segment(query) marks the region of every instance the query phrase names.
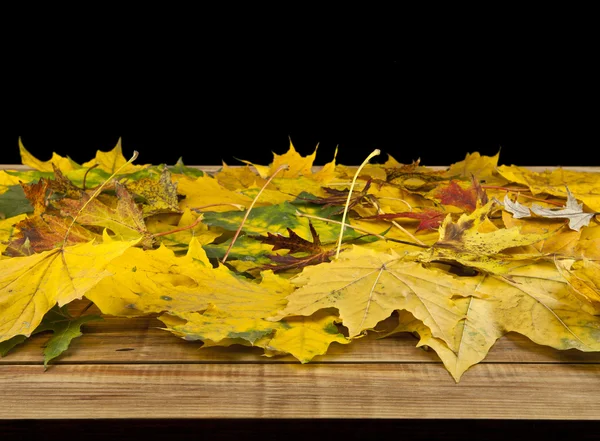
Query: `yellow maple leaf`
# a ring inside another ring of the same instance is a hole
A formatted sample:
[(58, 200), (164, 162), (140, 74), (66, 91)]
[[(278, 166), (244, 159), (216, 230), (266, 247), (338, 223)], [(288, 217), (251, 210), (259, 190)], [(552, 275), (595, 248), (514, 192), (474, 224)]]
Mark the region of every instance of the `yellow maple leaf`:
[(246, 207), (251, 206), (252, 198), (231, 190), (219, 184), (218, 180), (205, 175), (194, 179), (183, 177), (177, 180), (178, 192), (186, 197), (179, 204), (181, 209), (188, 208), (193, 209), (195, 208), (219, 212), (235, 210), (238, 209), (235, 205)]
[(407, 311), (399, 311), (399, 322), (397, 327), (385, 336), (401, 332), (416, 332), (420, 338), (417, 347), (429, 347), (436, 352), (453, 378), (458, 382), (466, 370), (483, 360), (498, 338), (503, 335), (503, 331), (492, 321), (486, 319), (490, 302), (473, 297), (462, 299), (457, 299), (456, 304), (464, 313), (466, 318), (458, 324), (455, 334), (455, 350), (451, 349), (444, 341), (433, 336), (429, 328)]
[(67, 172), (80, 168), (80, 166), (68, 157), (63, 157), (53, 152), (51, 159), (47, 161), (41, 161), (33, 156), (25, 147), (22, 142), (21, 138), (19, 138), (19, 147), (22, 164), (39, 171), (46, 172), (54, 172), (53, 163), (60, 171)]
[(567, 186), (575, 198), (583, 202), (593, 211), (600, 212), (600, 173), (575, 171), (559, 168), (551, 171), (547, 170), (539, 173), (529, 170), (525, 168), (512, 165), (507, 167), (503, 165), (498, 168), (499, 173), (504, 177), (510, 181), (527, 186), (533, 194), (547, 194), (561, 197), (566, 199), (568, 196)]
[(275, 323), (266, 321), (258, 313), (258, 317), (242, 317), (234, 316), (221, 310), (214, 305), (210, 305), (208, 309), (202, 313), (182, 311), (176, 314), (164, 314), (158, 318), (167, 326), (166, 330), (170, 331), (176, 335), (189, 341), (197, 340), (210, 341), (212, 346), (219, 345), (223, 340), (227, 343), (233, 339), (247, 342), (253, 345), (261, 338), (271, 334), (279, 325)]
[(119, 170), (121, 174), (134, 172), (143, 169), (144, 166), (128, 163), (127, 159), (123, 156), (122, 149), (121, 139), (120, 137), (115, 147), (111, 150), (106, 152), (98, 150), (94, 159), (86, 162), (81, 166), (89, 168), (97, 165), (99, 169), (112, 174)]
[(235, 191), (255, 187), (261, 188), (265, 184), (266, 180), (262, 178), (252, 171), (250, 166), (240, 167), (231, 167), (224, 163), (222, 167), (214, 176), (222, 186), (230, 190)]
[(400, 324), (394, 332), (417, 332), (421, 338), (418, 346), (426, 345), (435, 350), (457, 382), (467, 369), (484, 359), (496, 340), (508, 332), (517, 332), (526, 336), (536, 343), (563, 350), (575, 348), (582, 351), (600, 351), (600, 317), (593, 315), (598, 312), (588, 303), (582, 300), (562, 276), (552, 262), (533, 263), (525, 264), (502, 276), (482, 275), (466, 279), (463, 294), (467, 297), (455, 299), (456, 307), (464, 313), (464, 319), (455, 328), (453, 346), (434, 336), (428, 326), (400, 311)]
[(87, 243), (40, 253), (25, 257), (0, 260), (0, 343), (17, 335), (29, 336), (40, 323), (44, 315), (56, 304), (61, 306), (81, 297), (100, 282), (109, 272), (105, 270), (112, 260), (139, 241), (125, 242), (115, 242), (100, 244)]
[(343, 336), (333, 322), (338, 318), (326, 310), (321, 310), (308, 317), (289, 317), (277, 323), (275, 334), (270, 340), (260, 342), (261, 347), (266, 348), (265, 355), (269, 356), (289, 353), (301, 362), (306, 363), (310, 361), (316, 356), (325, 354), (331, 343), (349, 344), (351, 340)]
[(582, 231), (572, 230), (566, 227), (565, 222), (538, 218), (524, 219), (519, 219), (504, 210), (501, 216), (506, 227), (510, 229), (515, 227), (519, 228), (522, 234), (545, 234), (549, 232), (554, 232), (550, 236), (519, 251), (521, 253), (527, 253), (543, 255), (552, 255), (556, 254), (567, 257), (579, 254), (578, 246)]
[(414, 261), (407, 261), (394, 252), (389, 253), (380, 253), (355, 245), (352, 250), (341, 254), (339, 259), (332, 262), (304, 268), (302, 273), (290, 280), (300, 287), (288, 297), (288, 305), (273, 320), (293, 315), (308, 316), (321, 309), (328, 308), (336, 308), (351, 337), (355, 337), (365, 330), (373, 329), (379, 322), (387, 318), (394, 310), (407, 309), (428, 325), (434, 334), (452, 346), (454, 341), (454, 328), (463, 316), (452, 300), (453, 296), (461, 295), (463, 282), (434, 268), (427, 268)]
[(476, 292), (483, 296), (486, 301), (493, 302), (492, 313), (485, 319), (493, 320), (506, 332), (514, 331), (523, 334), (536, 343), (553, 347), (557, 349), (569, 349), (574, 348), (584, 351), (600, 351), (600, 317), (594, 315), (597, 311), (590, 305), (583, 301), (574, 291), (553, 262), (538, 262), (534, 264), (524, 265), (503, 276), (488, 276), (482, 275), (472, 281)]
[(92, 290), (86, 294), (105, 314), (131, 316), (164, 312), (176, 315), (180, 312), (204, 311), (212, 305), (222, 311), (239, 318), (247, 317), (254, 318), (267, 317), (285, 305), (285, 298), (289, 292), (289, 282), (267, 271), (263, 275), (262, 284), (255, 283), (235, 274), (223, 265), (213, 268), (199, 242), (194, 237), (189, 246), (188, 253), (181, 257), (176, 257), (173, 251), (163, 245), (157, 250), (144, 251), (138, 248), (131, 248), (119, 258), (114, 260), (108, 269), (115, 275), (104, 279)]
[(451, 177), (461, 177), (470, 180), (474, 177), (478, 181), (482, 181), (487, 185), (493, 185), (497, 186), (506, 184), (509, 181), (498, 174), (497, 170), (498, 161), (500, 152), (493, 156), (486, 156), (482, 155), (478, 152), (467, 153), (464, 160), (452, 164), (446, 172), (444, 176)]
[[(192, 238), (196, 238), (201, 245), (211, 244), (215, 239), (222, 235), (223, 232), (209, 229), (209, 227), (197, 219), (203, 215), (193, 212), (186, 208), (178, 219), (175, 224), (171, 224), (161, 216), (154, 216), (145, 220), (149, 233), (152, 233), (156, 239), (166, 246), (176, 251), (186, 251)], [(163, 234), (174, 230), (172, 234)], [(193, 228), (185, 228), (195, 225)]]
[(557, 267), (576, 293), (582, 297), (585, 301), (589, 301), (596, 309), (600, 316), (600, 263), (597, 261), (586, 259), (578, 261), (571, 259), (556, 260)]
[(310, 155), (303, 157), (296, 151), (290, 139), (290, 145), (289, 149), (285, 154), (281, 155), (274, 154), (273, 162), (268, 166), (257, 165), (246, 161), (242, 161), (248, 164), (253, 165), (257, 170), (260, 176), (264, 179), (269, 178), (281, 165), (287, 165), (288, 169), (279, 174), (279, 178), (292, 178), (300, 176), (312, 175), (312, 166), (315, 159), (318, 147), (316, 147), (314, 152)]

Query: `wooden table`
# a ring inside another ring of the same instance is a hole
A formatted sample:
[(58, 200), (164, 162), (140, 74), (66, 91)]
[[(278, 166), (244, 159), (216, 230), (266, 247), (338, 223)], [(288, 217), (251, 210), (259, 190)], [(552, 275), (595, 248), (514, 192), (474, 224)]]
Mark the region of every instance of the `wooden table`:
[[(147, 421), (180, 421), (180, 428), (196, 421), (219, 423), (223, 419), (245, 419), (247, 425), (265, 431), (264, 421), (311, 419), (296, 426), (296, 432), (317, 428), (320, 419), (334, 419), (347, 428), (350, 420), (405, 421), (425, 431), (434, 419), (468, 431), (484, 420), (494, 428), (494, 420), (513, 421), (600, 421), (600, 353), (585, 353), (574, 350), (560, 351), (536, 345), (518, 334), (510, 334), (499, 340), (484, 361), (470, 369), (456, 385), (434, 352), (415, 348), (416, 340), (410, 333), (384, 339), (365, 338), (348, 345), (333, 344), (328, 353), (303, 366), (290, 357), (269, 359), (251, 348), (232, 347), (200, 349), (200, 344), (184, 341), (160, 329), (161, 322), (154, 318), (127, 319), (108, 317), (104, 321), (85, 324), (83, 336), (75, 340), (69, 350), (44, 373), (41, 351), (48, 334), (37, 335), (0, 361), (0, 419), (12, 420), (13, 425), (0, 426), (5, 431), (26, 419), (69, 421), (99, 419)], [(231, 430), (242, 430), (225, 421), (221, 424)], [(600, 432), (577, 433), (578, 438), (590, 436)], [(549, 424), (546, 429), (554, 433), (561, 428)]]

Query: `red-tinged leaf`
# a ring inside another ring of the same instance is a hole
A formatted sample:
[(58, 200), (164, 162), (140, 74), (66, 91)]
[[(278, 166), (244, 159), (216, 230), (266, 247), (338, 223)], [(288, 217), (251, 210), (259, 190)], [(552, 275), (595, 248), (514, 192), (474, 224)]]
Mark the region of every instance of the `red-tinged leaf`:
[(439, 188), (436, 192), (435, 195), (443, 205), (451, 205), (462, 209), (470, 213), (476, 209), (478, 205), (478, 201), (482, 206), (488, 201), (487, 195), (484, 189), (480, 186), (479, 182), (473, 179), (470, 188), (464, 188), (459, 185), (457, 181), (451, 181), (448, 186)]
[(405, 212), (385, 214), (381, 214), (360, 218), (366, 220), (392, 220), (402, 218), (418, 219), (420, 222), (416, 230), (417, 232), (423, 230), (437, 230), (447, 214), (436, 210), (427, 210), (422, 212)]
[(25, 196), (29, 201), (34, 210), (33, 216), (39, 215), (44, 212), (46, 208), (46, 202), (49, 189), (51, 181), (45, 178), (42, 178), (36, 183), (25, 184), (21, 183)]
[(36, 253), (52, 250), (63, 245), (66, 236), (67, 238), (66, 246), (71, 246), (80, 243), (89, 242), (98, 236), (77, 224), (73, 225), (67, 237), (67, 232), (71, 223), (71, 218), (63, 218), (46, 214), (44, 215), (31, 217), (23, 220), (16, 225), (18, 231), (8, 245), (5, 251), (5, 254), (12, 257), (27, 256)]

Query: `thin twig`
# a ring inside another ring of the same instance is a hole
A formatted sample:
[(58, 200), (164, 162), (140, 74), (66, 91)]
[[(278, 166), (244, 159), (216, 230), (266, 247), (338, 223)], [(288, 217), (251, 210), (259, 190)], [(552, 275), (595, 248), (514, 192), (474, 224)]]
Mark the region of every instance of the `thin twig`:
[(363, 167), (369, 162), (371, 158), (380, 154), (382, 152), (378, 149), (375, 149), (363, 162), (358, 169), (355, 174), (352, 181), (349, 191), (342, 218), (341, 225), (340, 233), (338, 241), (336, 254), (335, 259), (338, 259), (341, 247), (345, 225), (345, 222), (351, 198), (352, 193), (357, 179)]
[(239, 210), (244, 210), (245, 208), (246, 207), (240, 204), (230, 203), (216, 203), (214, 204), (210, 204), (202, 206), (191, 208), (192, 211), (200, 212), (201, 209), (203, 209), (215, 206), (232, 206), (238, 209)]
[(154, 237), (159, 237), (174, 234), (178, 232), (184, 231), (187, 230), (192, 229), (199, 224), (202, 219), (202, 218), (201, 214), (193, 223), (187, 226), (180, 227), (169, 231), (152, 234), (151, 237), (156, 238)]
[(255, 197), (252, 202), (250, 206), (246, 212), (243, 219), (234, 236), (221, 262), (225, 263), (228, 256), (244, 225), (248, 217), (250, 212), (263, 191), (269, 184), (272, 180), (280, 171), (289, 169), (289, 166), (287, 164), (283, 164), (276, 170), (266, 182)]

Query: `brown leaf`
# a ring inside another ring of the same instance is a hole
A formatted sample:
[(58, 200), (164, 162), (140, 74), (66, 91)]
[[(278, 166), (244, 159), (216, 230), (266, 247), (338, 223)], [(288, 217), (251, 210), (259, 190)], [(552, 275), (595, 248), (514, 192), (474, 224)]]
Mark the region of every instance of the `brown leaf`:
[(313, 241), (311, 242), (302, 238), (291, 229), (287, 228), (289, 236), (288, 238), (280, 234), (273, 234), (269, 232), (267, 233), (267, 237), (261, 236), (254, 237), (258, 240), (266, 244), (273, 245), (273, 251), (281, 249), (287, 249), (291, 253), (299, 252), (318, 253), (322, 251), (320, 240), (318, 234), (310, 222), (309, 226)]
[[(292, 229), (287, 228), (289, 237), (278, 234), (267, 233), (267, 237), (259, 236), (254, 238), (266, 244), (273, 245), (273, 251), (281, 249), (288, 249), (290, 254), (284, 255), (273, 255), (267, 256), (277, 264), (271, 265), (265, 265), (263, 269), (270, 269), (276, 272), (294, 269), (300, 269), (306, 266), (327, 262), (336, 250), (324, 250), (321, 244), (318, 233), (310, 222), (309, 226), (312, 238), (312, 242), (304, 239), (297, 234)], [(308, 256), (292, 256), (291, 253), (308, 253)]]
[[(62, 245), (64, 241), (71, 222), (71, 218), (63, 218), (48, 214), (44, 214), (22, 220), (15, 226), (18, 230), (13, 239), (8, 244), (5, 254), (12, 257), (25, 256), (45, 251), (49, 251)], [(80, 243), (89, 242), (94, 239), (97, 235), (75, 223), (70, 231), (66, 241), (65, 246), (70, 246)]]

